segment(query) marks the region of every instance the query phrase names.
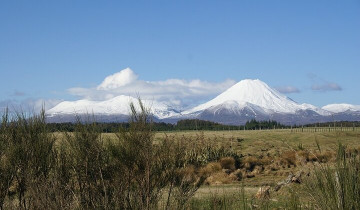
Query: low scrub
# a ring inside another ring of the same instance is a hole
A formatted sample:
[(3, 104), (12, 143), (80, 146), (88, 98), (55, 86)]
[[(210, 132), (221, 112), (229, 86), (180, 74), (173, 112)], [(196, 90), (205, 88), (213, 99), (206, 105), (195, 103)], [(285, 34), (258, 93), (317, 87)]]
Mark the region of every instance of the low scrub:
[(296, 158), (296, 151), (286, 151), (282, 153), (281, 158), (280, 160), (282, 165), (286, 165), (284, 166), (290, 167), (291, 165), (296, 166), (297, 159)]
[(227, 169), (232, 171), (236, 169), (235, 166), (235, 159), (232, 157), (225, 157), (221, 158), (219, 162), (220, 162), (220, 164), (223, 169)]
[(151, 115), (139, 100), (139, 110), (131, 103), (132, 115), (127, 129), (120, 128), (115, 139), (108, 139), (101, 133), (102, 129), (96, 123), (92, 123), (91, 117), (84, 122), (79, 117), (73, 132), (62, 135), (56, 139), (46, 123), (44, 112), (29, 117), (22, 114), (10, 115), (5, 111), (0, 126), (0, 209), (156, 209), (160, 208), (169, 209), (184, 209), (195, 193), (210, 175), (219, 172), (224, 168), (234, 170), (236, 161), (239, 161), (239, 156), (231, 150), (220, 146), (215, 146), (214, 142), (207, 139), (200, 133), (196, 139), (181, 137), (167, 137), (155, 140), (152, 125)]
[(312, 176), (306, 181), (306, 190), (315, 206), (320, 209), (326, 206), (329, 209), (360, 209), (360, 160), (358, 155), (352, 155), (347, 158), (346, 147), (340, 144), (339, 146), (335, 165), (321, 165), (314, 171)]

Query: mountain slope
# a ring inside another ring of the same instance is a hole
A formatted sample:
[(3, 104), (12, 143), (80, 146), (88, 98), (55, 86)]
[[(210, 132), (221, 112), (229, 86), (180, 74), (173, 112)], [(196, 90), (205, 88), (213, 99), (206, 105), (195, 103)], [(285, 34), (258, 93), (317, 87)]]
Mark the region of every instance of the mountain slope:
[(323, 107), (321, 108), (323, 109), (334, 113), (349, 112), (360, 112), (360, 105), (354, 105), (348, 104), (342, 103), (344, 104), (330, 104)]
[[(93, 101), (89, 100), (67, 101), (62, 102), (53, 108), (46, 112), (48, 117), (54, 117), (64, 115), (70, 115), (79, 114), (77, 115), (88, 114), (102, 115), (104, 116), (117, 115), (121, 115), (128, 116), (130, 113), (130, 103), (133, 102), (138, 109), (137, 99), (132, 97), (128, 96), (121, 95), (105, 101)], [(177, 116), (178, 112), (170, 107), (163, 103), (158, 102), (149, 100), (142, 100), (145, 107), (149, 107), (151, 113), (153, 113), (156, 118), (161, 119)]]
[[(333, 104), (319, 108), (310, 104), (300, 104), (296, 102), (272, 88), (262, 81), (247, 79), (239, 82), (228, 89), (213, 99), (205, 103), (183, 112), (180, 112), (165, 104), (160, 102), (149, 100), (142, 100), (145, 106), (149, 108), (151, 113), (153, 113), (155, 120), (174, 123), (181, 119), (191, 118), (195, 118), (217, 122), (225, 124), (243, 124), (252, 119), (261, 120), (275, 120), (284, 124), (302, 124), (340, 120), (360, 120), (360, 106), (345, 104)], [(92, 114), (96, 115), (96, 120), (104, 122), (125, 121), (128, 119), (130, 111), (129, 103), (132, 102), (137, 106), (137, 99), (129, 96), (122, 95), (105, 101), (80, 100), (71, 102), (65, 101), (47, 111), (47, 115), (50, 122), (55, 122), (59, 121), (64, 122), (73, 121), (75, 114), (81, 115), (88, 114)]]
[(208, 102), (204, 103), (182, 113), (184, 118), (196, 118), (230, 124), (242, 124), (251, 119), (264, 120), (276, 120), (286, 124), (300, 124), (321, 121), (325, 120), (331, 113), (327, 111), (309, 104), (299, 104), (282, 94), (268, 86), (267, 84), (259, 80), (246, 79), (239, 82), (227, 90)]
[(282, 94), (275, 90), (271, 88), (265, 83), (259, 80), (253, 80), (247, 79), (239, 82), (224, 92), (208, 102), (207, 102), (185, 112), (182, 114), (186, 114), (195, 113), (201, 111), (232, 101), (237, 104), (241, 107), (249, 106), (250, 105), (258, 107), (263, 111), (268, 114), (277, 113), (295, 113), (299, 110), (305, 110), (310, 109), (322, 114), (326, 114), (326, 111), (320, 109), (314, 106), (307, 104), (299, 104)]

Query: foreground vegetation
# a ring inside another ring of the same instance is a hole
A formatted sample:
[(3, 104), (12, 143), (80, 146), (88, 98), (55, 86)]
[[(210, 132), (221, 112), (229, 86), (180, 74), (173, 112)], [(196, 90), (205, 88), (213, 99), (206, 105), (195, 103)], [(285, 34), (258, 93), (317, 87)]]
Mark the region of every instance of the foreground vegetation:
[(89, 118), (85, 124), (79, 118), (73, 133), (64, 133), (60, 136), (50, 132), (46, 123), (44, 113), (30, 117), (19, 114), (15, 116), (4, 115), (2, 120), (0, 134), (0, 208), (11, 209), (152, 209), (182, 209), (187, 207), (190, 199), (204, 182), (211, 172), (206, 167), (207, 163), (218, 160), (223, 157), (238, 157), (229, 150), (209, 144), (203, 148), (206, 140), (201, 137), (195, 145), (190, 138), (164, 138), (155, 141), (150, 115), (140, 102), (141, 111), (137, 111), (131, 104), (132, 114), (129, 129), (120, 128), (114, 137), (108, 138), (101, 133), (99, 128)]
[[(54, 133), (46, 122), (44, 113), (30, 117), (19, 114), (15, 116), (3, 115), (0, 130), (0, 209), (268, 209), (274, 208), (297, 209), (359, 209), (360, 205), (360, 141), (360, 131), (344, 131), (309, 133), (297, 133), (287, 129), (275, 130), (204, 132), (189, 131), (185, 132), (168, 132), (154, 133), (150, 115), (140, 102), (141, 110), (136, 110), (132, 104), (132, 116), (128, 127), (119, 127), (115, 134), (103, 134), (101, 126), (92, 122), (92, 119), (79, 119), (72, 132)], [(344, 144), (352, 146), (345, 148)]]

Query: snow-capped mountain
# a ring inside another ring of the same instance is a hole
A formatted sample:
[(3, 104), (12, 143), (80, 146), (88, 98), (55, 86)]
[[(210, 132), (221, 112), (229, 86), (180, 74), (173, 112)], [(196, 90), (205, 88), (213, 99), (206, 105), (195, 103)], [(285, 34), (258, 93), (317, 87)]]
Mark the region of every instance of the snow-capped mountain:
[[(86, 114), (93, 114), (97, 116), (101, 116), (102, 119), (108, 116), (123, 116), (125, 119), (131, 112), (130, 107), (130, 103), (133, 102), (136, 108), (140, 108), (138, 106), (137, 99), (133, 97), (121, 95), (108, 100), (102, 101), (81, 100), (75, 101), (65, 101), (60, 103), (56, 106), (46, 112), (49, 119), (50, 118), (57, 118), (65, 116), (81, 115)], [(148, 100), (142, 100), (142, 102), (146, 108), (149, 108), (151, 113), (158, 119), (162, 119), (166, 118), (173, 117), (179, 114), (178, 112), (167, 105), (156, 101)]]
[(330, 104), (323, 107), (321, 108), (330, 112), (336, 113), (347, 112), (360, 112), (360, 105), (354, 105), (348, 104), (342, 103), (344, 104)]
[[(247, 121), (252, 119), (263, 120), (275, 120), (284, 124), (302, 124), (340, 120), (360, 120), (360, 106), (345, 104), (333, 104), (325, 106), (321, 108), (308, 104), (300, 104), (296, 102), (259, 80), (246, 79), (239, 82), (228, 89), (213, 99), (188, 110), (181, 112), (162, 102), (158, 102), (154, 100), (142, 100), (145, 106), (149, 108), (156, 120), (168, 122), (175, 122), (181, 119), (194, 118), (212, 121), (227, 124), (243, 124)], [(137, 106), (137, 99), (129, 96), (122, 95), (105, 101), (80, 100), (76, 101), (64, 101), (46, 112), (50, 122), (58, 122), (71, 121), (70, 117), (74, 118), (74, 114), (94, 114), (98, 121), (108, 122), (117, 121), (125, 121), (129, 118), (130, 109), (129, 105), (132, 101)]]
[(331, 112), (322, 109), (309, 104), (300, 104), (296, 102), (268, 86), (267, 84), (259, 80), (246, 79), (239, 82), (213, 99), (207, 102), (182, 113), (184, 118), (190, 117), (204, 119), (223, 123), (238, 124), (242, 124), (251, 119), (264, 120), (276, 120), (283, 123), (290, 124), (302, 124), (323, 121), (324, 117), (330, 116)]
[(342, 104), (331, 104), (323, 107), (322, 106), (323, 109), (328, 111), (331, 112), (331, 119), (328, 121), (334, 121), (332, 120), (339, 121), (360, 121), (360, 105)]
[(280, 93), (274, 89), (270, 88), (267, 84), (259, 80), (246, 79), (239, 82), (231, 87), (227, 90), (208, 102), (207, 102), (185, 112), (183, 113), (186, 114), (195, 113), (201, 111), (224, 104), (231, 104), (232, 108), (234, 108), (234, 103), (236, 108), (252, 107), (256, 106), (258, 110), (268, 114), (279, 113), (290, 113), (294, 114), (299, 110), (312, 110), (320, 114), (327, 114), (327, 112), (309, 104), (299, 104), (284, 95)]

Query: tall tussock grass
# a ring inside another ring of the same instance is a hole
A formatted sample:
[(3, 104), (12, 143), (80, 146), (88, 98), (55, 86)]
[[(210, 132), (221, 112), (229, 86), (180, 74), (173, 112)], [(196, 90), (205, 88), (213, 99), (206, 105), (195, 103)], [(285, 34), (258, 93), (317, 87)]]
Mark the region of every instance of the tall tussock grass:
[(346, 146), (339, 144), (336, 161), (335, 165), (321, 165), (313, 171), (313, 175), (307, 180), (305, 188), (306, 191), (310, 197), (316, 208), (323, 209), (360, 209), (360, 158), (357, 154), (351, 153), (347, 153)]
[(79, 117), (74, 132), (64, 133), (60, 135), (56, 135), (50, 131), (46, 123), (44, 110), (40, 114), (29, 117), (22, 114), (11, 115), (5, 112), (0, 125), (0, 209), (184, 209), (189, 207), (189, 201), (209, 175), (204, 168), (209, 161), (217, 161), (230, 154), (236, 154), (221, 147), (211, 148), (210, 144), (204, 147), (205, 137), (200, 135), (196, 140), (183, 137), (167, 137), (155, 140), (153, 131), (151, 114), (139, 99), (139, 106), (130, 105), (131, 110), (130, 127), (126, 129), (120, 127), (115, 138), (105, 138), (101, 132), (101, 128), (89, 117), (84, 123)]

